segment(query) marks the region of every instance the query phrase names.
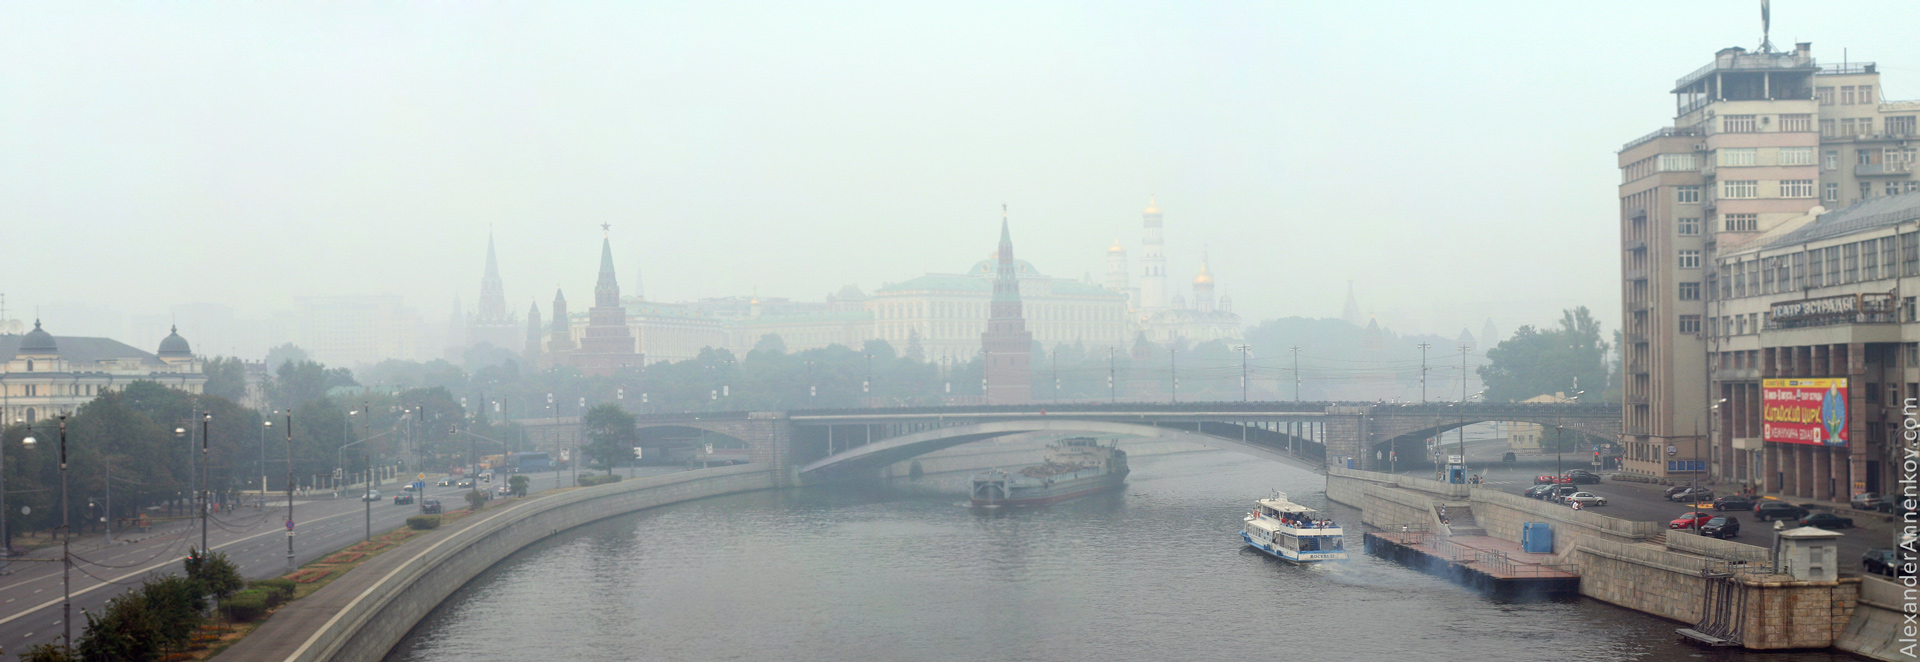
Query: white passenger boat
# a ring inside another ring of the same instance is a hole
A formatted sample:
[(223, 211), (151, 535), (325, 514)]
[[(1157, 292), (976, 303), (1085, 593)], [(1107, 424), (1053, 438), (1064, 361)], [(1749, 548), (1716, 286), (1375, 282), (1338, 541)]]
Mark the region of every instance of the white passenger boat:
[(1347, 559), (1343, 541), (1343, 532), (1333, 520), (1321, 517), (1314, 510), (1290, 501), (1284, 493), (1275, 491), (1271, 497), (1256, 501), (1256, 510), (1245, 517), (1241, 536), (1249, 546), (1287, 561), (1298, 563), (1310, 563)]

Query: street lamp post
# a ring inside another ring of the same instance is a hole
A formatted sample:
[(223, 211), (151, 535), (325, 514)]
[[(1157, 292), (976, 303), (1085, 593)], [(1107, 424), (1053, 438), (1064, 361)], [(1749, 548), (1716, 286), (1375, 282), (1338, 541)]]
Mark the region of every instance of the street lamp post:
[(71, 590), (70, 573), (73, 565), (70, 550), (71, 531), (68, 512), (68, 502), (66, 426), (66, 415), (62, 413), (59, 417), (59, 466), (61, 481), (61, 525), (62, 533), (63, 599), (63, 641), (66, 648), (72, 651), (71, 626)]
[[(1691, 477), (1690, 488), (1697, 493), (1699, 476), (1705, 464), (1700, 459), (1700, 418), (1712, 411), (1717, 417), (1717, 411), (1722, 403), (1728, 402), (1726, 398), (1721, 398), (1711, 403), (1697, 415), (1694, 423), (1693, 448), (1692, 458), (1689, 466)], [(1708, 434), (1712, 433), (1714, 420), (1708, 418)]]
[(267, 492), (267, 473), (264, 437), (273, 423), (269, 418), (263, 421), (260, 436), (260, 442), (261, 498), (264, 503)]
[(294, 463), (293, 442), (291, 422), (291, 409), (287, 412), (285, 429), (287, 444), (287, 506), (288, 510), (286, 523), (287, 537), (287, 567), (289, 572), (293, 571), (295, 566), (294, 545), (294, 513), (293, 509), (294, 495), (293, 467)]
[(1299, 353), (1302, 349), (1298, 346), (1294, 346), (1289, 348), (1293, 355), (1293, 363), (1294, 399), (1295, 403), (1300, 401), (1300, 393), (1301, 377), (1299, 369)]
[(1242, 354), (1242, 368), (1241, 383), (1243, 394), (1243, 402), (1249, 401), (1248, 357), (1251, 349), (1251, 345), (1245, 344), (1238, 344), (1231, 348), (1238, 351)]
[(207, 464), (208, 444), (208, 434), (210, 426), (211, 412), (204, 412), (202, 419), (201, 442), (201, 471), (208, 475), (202, 476), (201, 482), (200, 518), (201, 522), (201, 538), (200, 553), (204, 558), (207, 553), (208, 527), (208, 515), (210, 496), (210, 472)]
[(1170, 348), (1170, 368), (1171, 374), (1170, 378), (1171, 394), (1171, 403), (1177, 403), (1178, 376), (1177, 373), (1177, 348)]

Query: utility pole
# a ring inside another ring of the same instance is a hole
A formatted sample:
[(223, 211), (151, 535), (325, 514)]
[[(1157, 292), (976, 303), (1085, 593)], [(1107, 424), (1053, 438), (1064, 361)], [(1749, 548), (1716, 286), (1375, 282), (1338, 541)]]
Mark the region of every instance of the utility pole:
[(1299, 369), (1299, 353), (1302, 349), (1298, 346), (1294, 346), (1289, 348), (1293, 355), (1293, 379), (1295, 387), (1294, 392), (1294, 402), (1300, 402), (1300, 391), (1301, 377)]
[(1249, 401), (1248, 358), (1251, 346), (1246, 344), (1242, 344), (1231, 347), (1242, 354), (1242, 369), (1241, 384), (1243, 392), (1243, 402)]
[(287, 465), (287, 519), (285, 524), (287, 533), (287, 566), (289, 573), (295, 569), (294, 543), (294, 513), (293, 509), (294, 495), (294, 485), (293, 476), (294, 466), (293, 439), (291, 421), (291, 408), (286, 415)]
[(1464, 442), (1466, 407), (1468, 398), (1467, 391), (1467, 353), (1470, 348), (1468, 345), (1462, 344), (1457, 347), (1461, 351), (1462, 366), (1460, 412), (1461, 424), (1458, 430), (1458, 444), (1459, 454), (1462, 471), (1462, 480), (1465, 481), (1466, 457), (1464, 450)]
[(1177, 365), (1177, 348), (1170, 348), (1171, 392), (1171, 402), (1177, 404), (1177, 390), (1178, 386)]
[[(375, 471), (371, 461), (371, 445), (369, 442), (363, 449), (363, 453), (366, 469), (368, 484), (362, 498), (365, 516), (365, 541), (370, 541), (371, 535), (371, 497), (373, 493)], [(370, 425), (371, 413), (367, 401), (363, 400), (362, 412), (363, 428), (363, 437), (370, 437)]]
[(1110, 404), (1117, 403), (1116, 371), (1115, 356), (1115, 347), (1108, 347), (1109, 359), (1109, 376), (1108, 380), (1110, 392)]
[(211, 412), (204, 412), (202, 420), (201, 449), (201, 469), (206, 475), (201, 478), (201, 501), (200, 505), (201, 533), (200, 553), (203, 558), (207, 556), (208, 523), (208, 516), (210, 491), (209, 486), (210, 472), (207, 464), (208, 444), (208, 434), (210, 426)]
[(1427, 384), (1427, 350), (1431, 348), (1432, 344), (1422, 342), (1418, 346), (1421, 351), (1421, 365), (1419, 381), (1421, 392), (1421, 403), (1425, 404), (1427, 400), (1426, 388)]
[(68, 511), (68, 500), (66, 434), (66, 415), (59, 415), (59, 465), (61, 480), (61, 525), (62, 533), (63, 599), (63, 641), (66, 648), (72, 650), (71, 586), (70, 575), (73, 564), (70, 549), (71, 526)]

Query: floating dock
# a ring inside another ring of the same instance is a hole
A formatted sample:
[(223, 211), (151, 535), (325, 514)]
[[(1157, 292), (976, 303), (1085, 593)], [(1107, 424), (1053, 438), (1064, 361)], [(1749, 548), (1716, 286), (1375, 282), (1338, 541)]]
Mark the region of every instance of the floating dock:
[(1554, 555), (1524, 552), (1518, 543), (1486, 536), (1447, 536), (1423, 533), (1368, 532), (1364, 538), (1366, 551), (1373, 555), (1389, 559), (1428, 573), (1447, 578), (1498, 599), (1511, 600), (1531, 600), (1570, 598), (1579, 595), (1579, 575), (1551, 565)]

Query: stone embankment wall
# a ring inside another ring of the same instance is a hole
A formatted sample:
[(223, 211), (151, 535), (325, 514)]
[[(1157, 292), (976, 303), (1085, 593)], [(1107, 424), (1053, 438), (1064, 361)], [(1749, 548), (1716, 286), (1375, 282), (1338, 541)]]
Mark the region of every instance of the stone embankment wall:
[(579, 525), (638, 510), (719, 495), (775, 488), (780, 481), (769, 465), (757, 463), (648, 477), (539, 497), (475, 515), (480, 520), (424, 548), (403, 547), (395, 552), (414, 556), (369, 588), (308, 641), (288, 662), (352, 662), (382, 659), (415, 625), (448, 596), (478, 574), (531, 543)]
[(1862, 580), (1854, 613), (1835, 645), (1836, 648), (1878, 660), (1911, 660), (1920, 655), (1920, 645), (1903, 632), (1906, 598), (1905, 588), (1893, 581), (1879, 577), (1867, 577)]
[[(1327, 493), (1331, 500), (1363, 509), (1362, 522), (1385, 530), (1424, 520), (1434, 505), (1468, 505), (1489, 536), (1519, 542), (1523, 522), (1546, 522), (1553, 531), (1557, 565), (1578, 570), (1581, 595), (1692, 625), (1701, 620), (1710, 569), (1723, 574), (1736, 561), (1753, 568), (1770, 568), (1771, 551), (1760, 547), (1683, 533), (1669, 533), (1662, 544), (1658, 537), (1665, 529), (1657, 522), (1634, 522), (1483, 488), (1471, 488), (1400, 476), (1335, 468), (1329, 471)], [(1860, 624), (1853, 616), (1861, 579), (1843, 577), (1837, 582), (1798, 581), (1757, 572), (1736, 574), (1733, 578), (1747, 605), (1741, 628), (1741, 642), (1749, 649), (1819, 648), (1833, 646), (1845, 630), (1858, 628), (1855, 645), (1863, 649), (1888, 646), (1887, 630)], [(1445, 531), (1436, 524), (1428, 530)]]

